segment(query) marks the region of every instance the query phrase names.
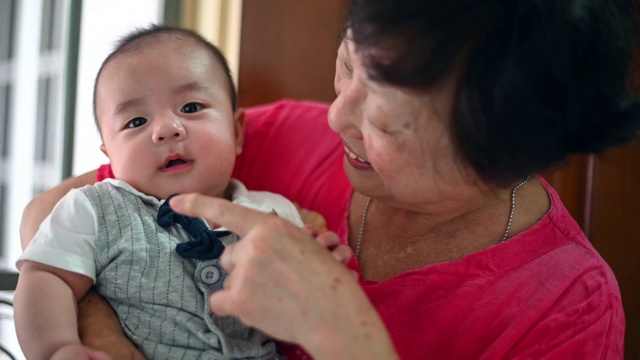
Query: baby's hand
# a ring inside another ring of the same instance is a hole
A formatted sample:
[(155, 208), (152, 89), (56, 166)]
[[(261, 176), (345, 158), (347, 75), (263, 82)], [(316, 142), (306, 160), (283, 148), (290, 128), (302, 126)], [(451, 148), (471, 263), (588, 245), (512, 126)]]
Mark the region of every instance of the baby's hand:
[(302, 208), (296, 203), (294, 203), (297, 209), (304, 224), (312, 226), (319, 233), (323, 233), (327, 231), (326, 222), (323, 216), (318, 212)]
[(317, 230), (313, 226), (309, 225), (304, 225), (303, 229), (308, 233), (315, 238), (318, 243), (329, 250), (330, 250), (335, 259), (344, 265), (348, 262), (352, 255), (351, 249), (346, 245), (340, 244), (340, 239), (335, 233), (327, 231), (319, 234)]
[(322, 245), (331, 251), (336, 259), (343, 264), (347, 263), (351, 256), (351, 251), (349, 247), (345, 245), (341, 245), (338, 237), (333, 233), (328, 231), (324, 217), (320, 213), (300, 207), (298, 203), (294, 203), (304, 224), (303, 229), (315, 238)]
[(84, 346), (80, 344), (72, 344), (70, 345), (65, 345), (60, 348), (51, 356), (51, 360), (112, 360), (110, 356), (107, 353), (100, 351)]

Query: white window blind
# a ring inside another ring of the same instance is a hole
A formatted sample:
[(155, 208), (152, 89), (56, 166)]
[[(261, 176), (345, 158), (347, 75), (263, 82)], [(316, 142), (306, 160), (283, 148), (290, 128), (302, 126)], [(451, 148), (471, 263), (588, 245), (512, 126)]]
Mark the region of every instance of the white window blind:
[(80, 2), (76, 0), (0, 0), (0, 140), (0, 238), (2, 242), (0, 249), (0, 257), (5, 264), (11, 264), (20, 251), (19, 238), (19, 226), (22, 209), (35, 194), (60, 182), (68, 168), (68, 153), (66, 144), (68, 140), (68, 95), (76, 96), (66, 81), (68, 73), (77, 71), (69, 68), (69, 57), (74, 55), (78, 44), (69, 42), (75, 38), (70, 31), (79, 20), (77, 12)]

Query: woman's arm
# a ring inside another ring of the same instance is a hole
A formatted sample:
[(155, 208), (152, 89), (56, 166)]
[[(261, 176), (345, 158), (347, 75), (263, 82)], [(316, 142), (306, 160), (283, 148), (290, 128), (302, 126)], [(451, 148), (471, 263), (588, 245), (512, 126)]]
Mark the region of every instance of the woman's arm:
[(114, 311), (106, 301), (96, 291), (90, 290), (82, 299), (78, 304), (79, 322), (78, 327), (80, 338), (83, 344), (97, 350), (101, 350), (107, 353), (115, 360), (119, 359), (144, 360), (145, 358), (131, 342), (127, 337)]
[[(114, 359), (145, 359), (142, 355), (127, 338), (112, 308), (103, 298), (91, 289), (78, 304), (78, 328), (81, 340), (86, 345), (96, 349), (104, 350)], [(38, 230), (42, 222), (49, 214), (58, 201), (72, 189), (95, 183), (96, 171), (92, 171), (76, 177), (69, 178), (57, 186), (40, 194), (30, 201), (23, 213), (20, 229), (21, 244), (23, 248), (27, 246)]]

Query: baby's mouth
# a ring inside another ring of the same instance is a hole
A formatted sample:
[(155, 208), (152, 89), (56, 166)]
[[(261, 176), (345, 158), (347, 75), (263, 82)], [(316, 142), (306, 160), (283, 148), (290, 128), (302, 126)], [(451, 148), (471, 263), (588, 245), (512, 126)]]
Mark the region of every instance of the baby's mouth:
[(161, 168), (162, 171), (168, 170), (172, 168), (191, 164), (193, 160), (189, 160), (180, 154), (178, 154), (167, 157), (164, 163)]

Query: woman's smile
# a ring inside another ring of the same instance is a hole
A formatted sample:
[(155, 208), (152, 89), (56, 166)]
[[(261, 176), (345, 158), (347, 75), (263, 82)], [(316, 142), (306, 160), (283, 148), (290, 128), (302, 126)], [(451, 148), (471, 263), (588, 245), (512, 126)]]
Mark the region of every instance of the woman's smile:
[(344, 148), (346, 156), (347, 161), (355, 168), (359, 170), (371, 170), (372, 168), (371, 164), (367, 161), (354, 152), (345, 145), (344, 144)]

